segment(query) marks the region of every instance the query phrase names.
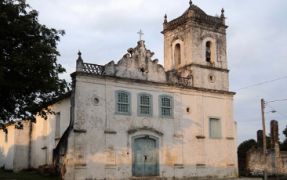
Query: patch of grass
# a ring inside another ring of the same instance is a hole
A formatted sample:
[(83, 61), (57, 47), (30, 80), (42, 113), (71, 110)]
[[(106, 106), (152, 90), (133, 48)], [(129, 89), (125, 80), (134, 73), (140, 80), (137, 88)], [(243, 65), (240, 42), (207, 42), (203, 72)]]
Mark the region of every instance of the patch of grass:
[(3, 180), (60, 180), (60, 177), (50, 176), (46, 176), (42, 175), (39, 173), (35, 171), (23, 171), (16, 173), (9, 171), (0, 170), (0, 179)]

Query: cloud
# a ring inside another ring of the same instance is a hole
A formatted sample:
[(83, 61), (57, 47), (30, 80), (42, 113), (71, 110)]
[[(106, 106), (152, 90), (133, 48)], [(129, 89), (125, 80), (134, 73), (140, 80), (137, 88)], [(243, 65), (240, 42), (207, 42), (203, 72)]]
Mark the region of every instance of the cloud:
[[(75, 62), (78, 50), (82, 51), (84, 60), (91, 63), (104, 64), (112, 60), (119, 60), (129, 47), (134, 47), (138, 38), (137, 32), (141, 29), (145, 32), (144, 38), (148, 48), (155, 52), (155, 56), (163, 64), (163, 37), (161, 33), (164, 13), (168, 15), (168, 20), (178, 17), (188, 8), (188, 0), (181, 1), (177, 0), (166, 1), (162, 0), (107, 0), (103, 1), (97, 0), (85, 0), (81, 1), (75, 0), (26, 0), (29, 4), (40, 12), (39, 19), (41, 23), (59, 29), (65, 29), (66, 33), (59, 45), (61, 56), (58, 60), (67, 68), (67, 73), (62, 77), (69, 78), (69, 74), (75, 70)], [(210, 15), (220, 14), (220, 10), (224, 7), (228, 26), (227, 34), (228, 60), (230, 72), (230, 90), (236, 90), (248, 85), (272, 79), (286, 75), (287, 59), (287, 29), (286, 12), (287, 0), (272, 1), (268, 0), (219, 0), (215, 1), (205, 0), (192, 1)], [(260, 98), (275, 99), (287, 98), (286, 79), (280, 81), (238, 91), (235, 97), (235, 118), (238, 122), (238, 130), (239, 142), (249, 138), (255, 138), (257, 130), (261, 127), (260, 104)], [(286, 117), (276, 114), (267, 114), (267, 123), (273, 118), (279, 120), (281, 131), (286, 124)], [(287, 114), (286, 109), (286, 102), (273, 103), (274, 108), (283, 114)]]

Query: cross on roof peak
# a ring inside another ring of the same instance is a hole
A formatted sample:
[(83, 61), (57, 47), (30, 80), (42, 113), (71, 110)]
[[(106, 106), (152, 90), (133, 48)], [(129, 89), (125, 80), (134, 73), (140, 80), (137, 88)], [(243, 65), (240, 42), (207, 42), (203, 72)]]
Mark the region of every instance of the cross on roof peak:
[(136, 33), (139, 34), (139, 40), (141, 41), (142, 40), (142, 36), (145, 34), (143, 32), (140, 28), (140, 31)]

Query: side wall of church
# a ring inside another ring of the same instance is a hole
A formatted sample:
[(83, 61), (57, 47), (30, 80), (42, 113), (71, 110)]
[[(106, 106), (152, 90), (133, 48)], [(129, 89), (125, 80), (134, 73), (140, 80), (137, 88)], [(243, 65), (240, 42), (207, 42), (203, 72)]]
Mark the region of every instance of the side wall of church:
[[(44, 165), (52, 165), (53, 156), (53, 150), (56, 146), (59, 141), (60, 137), (61, 137), (68, 126), (70, 121), (70, 99), (68, 98), (54, 104), (51, 108), (56, 114), (47, 115), (49, 116), (46, 120), (43, 118), (38, 116), (36, 119), (36, 123), (33, 123), (32, 131), (31, 138), (32, 136), (31, 151), (31, 166), (35, 168)], [(57, 126), (56, 119), (59, 118), (60, 123)], [(59, 133), (56, 137), (56, 129), (59, 129)]]
[(13, 168), (13, 164), (15, 148), (14, 144), (15, 140), (15, 131), (14, 126), (8, 126), (7, 128), (8, 132), (7, 137), (5, 133), (5, 132), (1, 130), (0, 133), (0, 142), (1, 140), (0, 147), (0, 163), (1, 167), (3, 167), (8, 170), (12, 170)]
[(29, 157), (29, 128), (30, 122), (26, 121), (24, 122), (23, 123), (23, 129), (17, 129), (13, 126), (15, 133), (15, 139), (14, 146), (15, 148), (13, 162), (13, 170), (17, 172), (23, 169), (27, 169), (29, 164), (28, 155)]
[[(30, 132), (30, 121), (23, 121), (23, 129), (16, 129), (14, 124), (10, 125), (7, 128), (8, 132), (7, 143), (5, 139), (5, 134), (1, 129), (0, 134), (0, 141), (4, 141), (0, 143), (0, 167), (5, 167), (5, 169), (10, 170), (18, 171), (29, 168), (29, 163), (33, 169), (43, 165), (52, 165), (52, 160), (53, 150), (56, 146), (58, 142), (59, 137), (55, 138), (55, 131), (56, 127), (55, 116), (54, 114), (50, 114), (46, 120), (39, 116), (36, 117), (36, 123), (32, 123), (32, 127)], [(57, 113), (60, 113), (60, 126), (59, 126), (60, 138), (68, 126), (70, 121), (70, 98), (61, 101), (51, 106), (52, 110)], [(29, 160), (29, 156), (31, 157)]]
[[(75, 179), (96, 178), (100, 179), (127, 178), (132, 177), (133, 138), (142, 135), (147, 135), (152, 136), (158, 139), (159, 153), (159, 175), (162, 177), (179, 177), (208, 176), (231, 177), (237, 176), (236, 137), (236, 129), (233, 117), (233, 100), (232, 95), (206, 92), (180, 88), (172, 86), (138, 83), (131, 81), (122, 81), (118, 79), (110, 78), (98, 78), (78, 75), (76, 78), (75, 109), (75, 118), (73, 147), (69, 151), (74, 154), (75, 160), (74, 166), (70, 165), (67, 169), (66, 179)], [(131, 113), (128, 115), (121, 115), (116, 113), (115, 91), (122, 90), (129, 92), (131, 97)], [(149, 93), (152, 97), (152, 116), (148, 117), (143, 117), (138, 115), (138, 103), (137, 101), (139, 93)], [(159, 108), (159, 95), (168, 95), (174, 98), (174, 114), (173, 118), (161, 118)], [(221, 126), (221, 136), (217, 139), (213, 139), (209, 137), (209, 118), (219, 118)]]

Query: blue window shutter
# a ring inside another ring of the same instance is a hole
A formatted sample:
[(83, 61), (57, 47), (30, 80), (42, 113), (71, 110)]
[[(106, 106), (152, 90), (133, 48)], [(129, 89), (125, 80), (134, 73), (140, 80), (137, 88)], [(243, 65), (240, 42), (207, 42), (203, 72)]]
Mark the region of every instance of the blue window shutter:
[(221, 124), (220, 119), (216, 118), (210, 118), (209, 121), (209, 134), (210, 138), (221, 138)]
[(137, 108), (138, 116), (152, 116), (153, 114), (153, 100), (152, 95), (145, 93), (140, 93), (138, 94), (137, 103)]
[(166, 118), (173, 118), (174, 112), (174, 104), (173, 97), (166, 95), (160, 95), (159, 98), (159, 113), (161, 117)]
[(129, 92), (121, 90), (119, 90), (115, 92), (115, 110), (116, 114), (131, 115), (131, 96)]

